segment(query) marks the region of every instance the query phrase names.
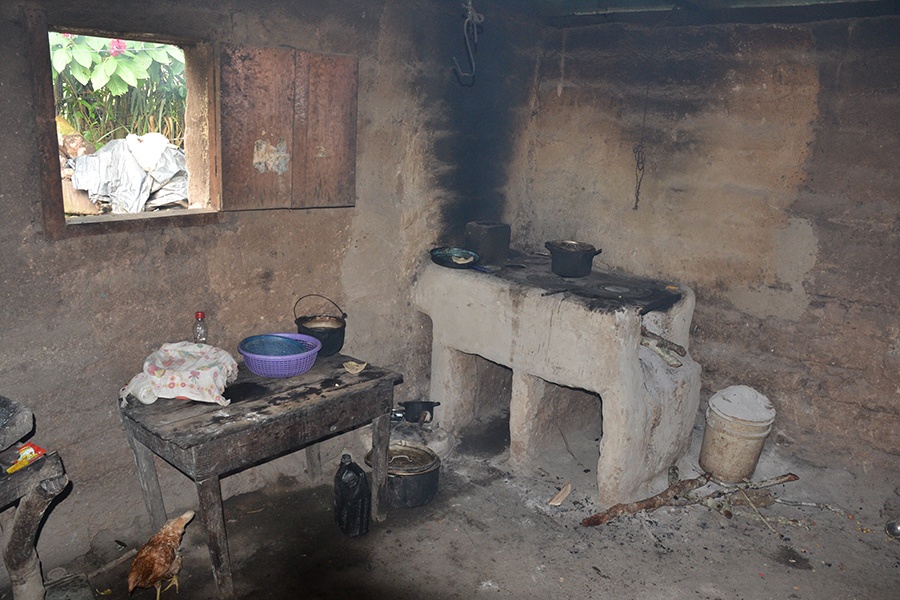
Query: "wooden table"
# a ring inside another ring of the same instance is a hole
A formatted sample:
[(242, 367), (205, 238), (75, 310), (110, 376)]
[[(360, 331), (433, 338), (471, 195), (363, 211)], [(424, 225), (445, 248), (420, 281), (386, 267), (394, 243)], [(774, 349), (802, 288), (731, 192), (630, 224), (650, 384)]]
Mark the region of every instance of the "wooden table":
[(305, 447), (311, 475), (318, 477), (321, 467), (317, 443), (338, 434), (372, 423), (372, 516), (377, 522), (385, 518), (390, 410), (393, 405), (393, 386), (402, 381), (402, 374), (369, 365), (359, 375), (351, 375), (341, 365), (351, 357), (337, 355), (319, 359), (311, 370), (297, 377), (280, 379), (264, 378), (251, 374), (242, 363), (238, 380), (227, 388), (224, 395), (232, 401), (229, 406), (180, 400), (160, 399), (153, 404), (144, 405), (131, 398), (119, 412), (134, 456), (145, 502), (154, 531), (165, 523), (166, 515), (153, 456), (158, 455), (194, 481), (199, 494), (199, 518), (206, 530), (215, 581), (222, 597), (231, 597), (235, 594), (226, 536), (220, 478)]

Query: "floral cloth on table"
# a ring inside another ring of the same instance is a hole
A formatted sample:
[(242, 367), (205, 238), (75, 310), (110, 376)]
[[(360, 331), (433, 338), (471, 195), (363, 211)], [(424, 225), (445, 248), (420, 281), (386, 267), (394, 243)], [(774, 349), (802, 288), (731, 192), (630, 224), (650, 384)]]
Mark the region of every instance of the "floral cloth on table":
[(184, 341), (164, 344), (144, 361), (143, 371), (131, 379), (129, 383), (119, 391), (119, 397), (124, 401), (129, 394), (145, 404), (151, 404), (159, 398), (171, 398), (188, 399), (227, 406), (230, 402), (222, 396), (225, 386), (236, 379), (238, 372), (238, 364), (227, 351), (209, 345)]

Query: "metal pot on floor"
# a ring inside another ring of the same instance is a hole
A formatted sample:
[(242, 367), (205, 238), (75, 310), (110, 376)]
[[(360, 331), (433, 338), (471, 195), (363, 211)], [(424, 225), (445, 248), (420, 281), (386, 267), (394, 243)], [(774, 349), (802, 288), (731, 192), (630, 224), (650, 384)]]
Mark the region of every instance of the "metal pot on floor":
[[(388, 448), (388, 504), (393, 507), (415, 507), (425, 505), (437, 495), (441, 461), (437, 454), (428, 447), (400, 441), (391, 443)], [(371, 466), (371, 451), (365, 457), (366, 463)]]

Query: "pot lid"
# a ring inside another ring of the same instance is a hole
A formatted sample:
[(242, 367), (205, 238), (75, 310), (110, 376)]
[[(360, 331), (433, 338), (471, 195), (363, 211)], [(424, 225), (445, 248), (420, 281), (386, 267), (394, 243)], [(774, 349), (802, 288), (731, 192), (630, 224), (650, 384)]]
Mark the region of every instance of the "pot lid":
[(547, 249), (553, 249), (571, 252), (593, 252), (596, 250), (594, 246), (587, 243), (570, 240), (554, 240), (546, 243), (545, 245), (553, 247)]
[[(440, 457), (428, 447), (399, 442), (389, 444), (388, 451), (388, 475), (414, 475), (431, 471), (440, 466)], [(368, 452), (365, 459), (367, 465), (371, 466), (371, 452)]]
[(724, 389), (714, 394), (709, 400), (709, 409), (730, 420), (737, 420), (751, 423), (768, 424), (772, 423), (776, 416), (775, 408), (766, 397), (754, 389), (744, 385), (735, 385)]

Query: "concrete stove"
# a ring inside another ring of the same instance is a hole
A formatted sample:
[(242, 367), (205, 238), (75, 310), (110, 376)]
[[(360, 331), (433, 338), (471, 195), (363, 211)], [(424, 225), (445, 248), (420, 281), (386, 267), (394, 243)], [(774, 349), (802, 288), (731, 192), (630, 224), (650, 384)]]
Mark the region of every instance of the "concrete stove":
[(651, 482), (673, 464), (687, 448), (699, 403), (700, 366), (687, 355), (677, 357), (681, 366), (672, 366), (657, 353), (642, 344), (641, 327), (687, 349), (695, 296), (689, 288), (597, 268), (586, 278), (564, 279), (551, 273), (549, 257), (535, 255), (514, 259), (519, 264), (494, 267), (491, 274), (427, 264), (414, 288), (414, 302), (433, 322), (433, 335), (430, 401), (441, 402), (439, 425), (455, 433), (473, 420), (475, 413), (475, 362), (478, 356), (513, 370), (510, 409), (510, 457), (513, 464), (526, 465), (534, 458), (536, 441), (548, 435), (549, 425), (538, 419), (548, 383), (584, 390), (600, 395), (603, 427), (597, 466), (598, 501), (603, 505), (632, 501), (651, 493)]

